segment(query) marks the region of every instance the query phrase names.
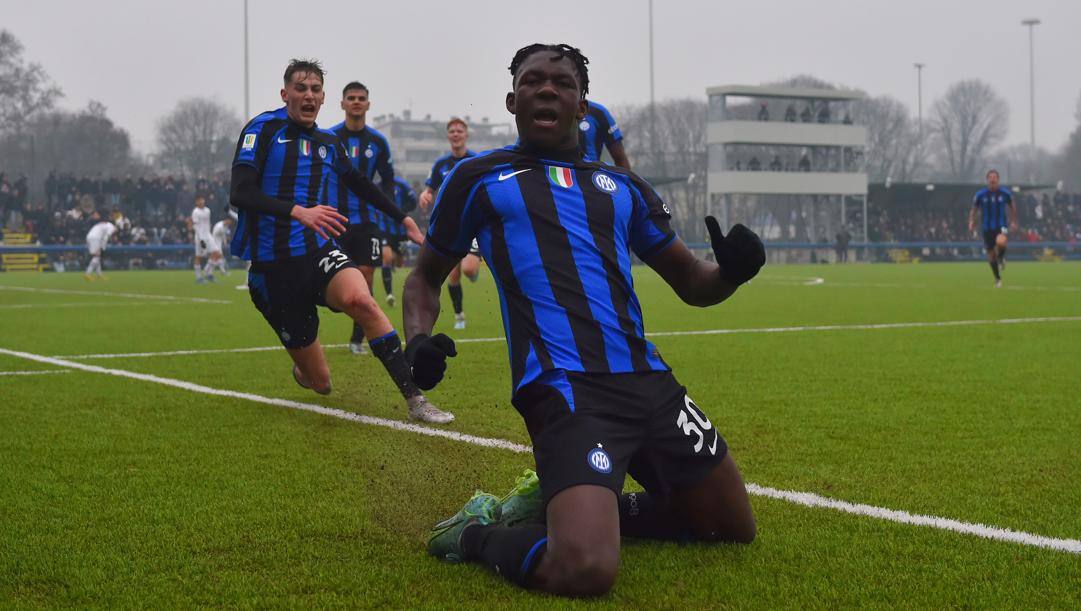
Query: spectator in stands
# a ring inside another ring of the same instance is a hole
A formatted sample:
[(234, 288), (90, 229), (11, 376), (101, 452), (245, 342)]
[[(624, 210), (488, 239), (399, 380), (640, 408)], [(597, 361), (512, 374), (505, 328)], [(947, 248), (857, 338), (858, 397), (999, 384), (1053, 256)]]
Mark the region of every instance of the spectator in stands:
[(804, 108), (804, 109), (800, 114), (800, 118), (802, 122), (807, 123), (812, 122), (813, 118), (813, 114), (811, 109), (809, 105)]
[(772, 171), (777, 172), (782, 170), (782, 163), (780, 159), (779, 155), (775, 155), (773, 159), (769, 165), (769, 170)]
[(803, 153), (798, 163), (799, 171), (804, 172), (811, 172), (811, 165), (810, 160), (806, 153)]
[(752, 156), (748, 163), (748, 171), (761, 171), (761, 164), (757, 157), (758, 156)]
[(786, 110), (784, 118), (785, 122), (797, 122), (797, 112), (793, 104), (789, 104)]
[(846, 125), (850, 125), (853, 124), (850, 114), (846, 111), (844, 116), (843, 119), (842, 123)]
[(769, 113), (768, 108), (766, 102), (761, 102), (757, 117), (759, 121), (769, 121)]

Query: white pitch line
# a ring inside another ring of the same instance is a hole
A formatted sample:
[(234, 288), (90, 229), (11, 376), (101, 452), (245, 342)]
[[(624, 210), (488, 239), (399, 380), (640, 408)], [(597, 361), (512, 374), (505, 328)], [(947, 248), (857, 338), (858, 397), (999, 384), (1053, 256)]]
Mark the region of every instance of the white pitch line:
[[(155, 383), (209, 395), (234, 398), (316, 413), (345, 420), (463, 442), (483, 447), (503, 449), (524, 454), (533, 452), (530, 447), (507, 440), (481, 437), (399, 421), (362, 415), (334, 408), (253, 394), (213, 388), (180, 380), (78, 363), (56, 358), (0, 348), (0, 354), (97, 373)], [(924, 515), (831, 499), (812, 493), (781, 490), (747, 482), (747, 489), (750, 494), (783, 500), (810, 507), (824, 508), (899, 523), (930, 527), (995, 540), (1077, 554), (1081, 554), (1081, 540), (1052, 538), (1039, 535), (945, 518)]]
[(70, 373), (72, 370), (46, 370), (24, 371), (0, 371), (0, 376), (12, 376), (35, 375), (42, 375), (53, 374)]
[(0, 290), (6, 290), (24, 292), (94, 296), (100, 296), (156, 300), (216, 304), (231, 304), (233, 301), (194, 297), (180, 297), (176, 296), (118, 292), (73, 290), (0, 285)]
[[(1018, 324), (1081, 321), (1081, 316), (1066, 316), (1064, 317), (1039, 317), (1004, 319), (985, 319), (920, 322), (809, 326), (737, 328), (657, 332), (646, 333), (646, 337), (668, 337), (708, 335), (805, 332), (814, 331), (876, 330), (1006, 324)], [(58, 358), (79, 360), (151, 357), (272, 351), (279, 350), (282, 346), (262, 346), (257, 347), (222, 349), (199, 349), (152, 352), (114, 353), (70, 355), (56, 355), (52, 358)], [(454, 339), (456, 343), (484, 343), (505, 342), (504, 337)], [(339, 348), (347, 346), (347, 344), (327, 344), (323, 348)]]
[(187, 305), (182, 302), (146, 302), (134, 301), (132, 302), (88, 302), (78, 303), (74, 302), (68, 303), (39, 303), (17, 304), (6, 304), (0, 305), (0, 309), (31, 309), (54, 308), (108, 307), (119, 307), (156, 306), (164, 306)]

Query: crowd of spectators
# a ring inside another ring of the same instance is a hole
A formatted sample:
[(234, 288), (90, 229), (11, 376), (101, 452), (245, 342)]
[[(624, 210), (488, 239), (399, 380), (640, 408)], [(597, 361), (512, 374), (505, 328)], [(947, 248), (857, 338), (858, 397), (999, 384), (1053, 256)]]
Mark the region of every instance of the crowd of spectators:
[(88, 229), (101, 220), (116, 222), (119, 232), (114, 240), (119, 244), (162, 245), (185, 243), (191, 240), (187, 223), (196, 195), (202, 195), (217, 218), (224, 215), (228, 200), (228, 178), (223, 175), (192, 180), (172, 175), (150, 176), (77, 176), (53, 171), (44, 179), (43, 196), (35, 201), (28, 197), (27, 181), (25, 175), (10, 183), (0, 172), (0, 223), (5, 229), (33, 233), (41, 244), (58, 245), (82, 245)]
[[(968, 207), (964, 206), (948, 211), (937, 208), (914, 206), (895, 206), (891, 208), (872, 206), (869, 210), (869, 232), (871, 241), (882, 242), (954, 242), (973, 241), (973, 236), (968, 230)], [(1019, 231), (1013, 238), (1031, 242), (1053, 241), (1075, 244), (1081, 240), (1081, 193), (1057, 192), (1053, 194), (1045, 192), (1040, 194), (1027, 193), (1016, 197)]]

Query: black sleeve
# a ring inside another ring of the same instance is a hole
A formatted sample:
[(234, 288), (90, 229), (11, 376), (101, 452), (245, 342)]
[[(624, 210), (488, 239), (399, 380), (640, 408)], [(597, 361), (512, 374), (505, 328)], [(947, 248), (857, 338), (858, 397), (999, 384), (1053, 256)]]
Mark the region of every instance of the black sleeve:
[(395, 175), (391, 159), (389, 144), (386, 139), (381, 139), (381, 151), (376, 165), (376, 169), (381, 179), (380, 186), (389, 199), (393, 201), (395, 197)]
[(288, 218), (295, 204), (266, 195), (259, 187), (258, 171), (254, 166), (238, 162), (232, 169), (230, 195), (230, 204), (235, 207), (246, 211)]
[[(339, 168), (340, 174), (339, 178), (344, 185), (358, 197), (364, 199), (396, 221), (401, 222), (406, 217), (390, 198), (369, 179), (350, 165)], [(390, 187), (393, 188), (393, 182)]]

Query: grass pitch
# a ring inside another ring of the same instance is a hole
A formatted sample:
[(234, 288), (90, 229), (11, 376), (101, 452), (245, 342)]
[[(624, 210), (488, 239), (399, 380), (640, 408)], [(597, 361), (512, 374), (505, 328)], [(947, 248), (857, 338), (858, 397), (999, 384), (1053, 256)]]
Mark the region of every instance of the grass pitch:
[[(475, 487), (501, 494), (532, 461), (530, 456), (137, 380), (36, 362), (0, 353), (0, 602), (5, 606), (175, 607), (224, 606), (472, 607), (578, 605), (516, 589), (479, 567), (443, 565), (424, 554), (429, 526), (458, 509)], [(723, 305), (703, 310), (684, 306), (647, 267), (635, 271), (649, 332), (727, 330), (713, 334), (652, 337), (678, 378), (725, 436), (747, 482), (1063, 539), (1081, 539), (1081, 264), (1012, 262), (1004, 277), (1006, 288), (994, 290), (986, 264), (773, 266)], [(710, 546), (625, 542), (619, 580), (612, 594), (588, 606), (681, 608), (808, 606), (942, 607), (949, 606), (1077, 607), (1081, 602), (1081, 556), (755, 497), (760, 536), (751, 546)], [(207, 387), (317, 404), (386, 419), (405, 420), (404, 406), (376, 360), (328, 347), (335, 390), (323, 398), (294, 385), (285, 351), (224, 352), (219, 350), (275, 345), (275, 337), (236, 284), (238, 271), (217, 285), (193, 285), (190, 272), (116, 272), (105, 282), (85, 283), (79, 274), (0, 274), (0, 348), (199, 384)], [(529, 444), (523, 424), (509, 403), (509, 368), (502, 333), (495, 289), (486, 270), (478, 283), (464, 286), (469, 329), (455, 333), (446, 314), (437, 326), (463, 342), (443, 384), (429, 396), (459, 417), (450, 430)], [(344, 344), (350, 329), (346, 318), (322, 311), (321, 342)], [(189, 354), (114, 357), (103, 355), (192, 350)]]

